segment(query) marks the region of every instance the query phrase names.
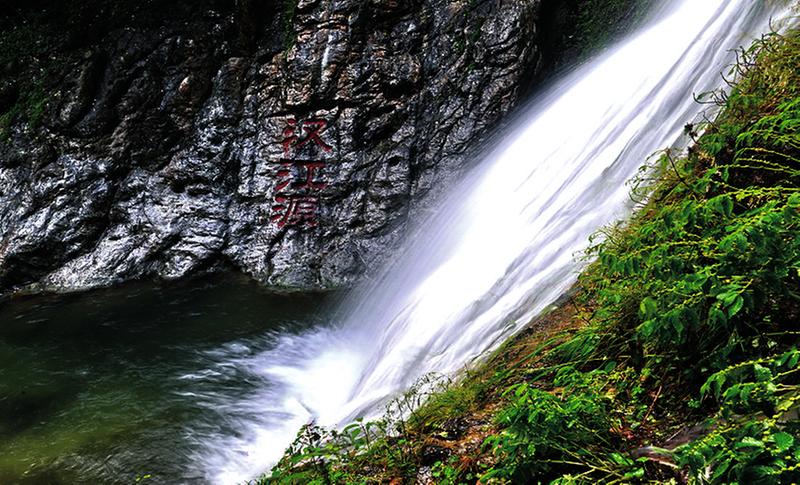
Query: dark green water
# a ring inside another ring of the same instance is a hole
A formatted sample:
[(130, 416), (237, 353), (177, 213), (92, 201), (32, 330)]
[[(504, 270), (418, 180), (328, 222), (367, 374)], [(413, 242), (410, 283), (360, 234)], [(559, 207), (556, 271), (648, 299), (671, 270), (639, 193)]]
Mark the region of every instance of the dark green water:
[(192, 458), (200, 445), (195, 430), (230, 432), (206, 398), (212, 396), (218, 401), (240, 398), (260, 385), (249, 374), (216, 358), (217, 354), (249, 356), (269, 348), (276, 333), (293, 333), (323, 323), (324, 310), (333, 297), (325, 294), (274, 294), (238, 275), (215, 276), (174, 284), (137, 283), (119, 288), (71, 295), (7, 299), (0, 302), (0, 484), (134, 483), (140, 476), (151, 475), (140, 483), (203, 483), (203, 472)]

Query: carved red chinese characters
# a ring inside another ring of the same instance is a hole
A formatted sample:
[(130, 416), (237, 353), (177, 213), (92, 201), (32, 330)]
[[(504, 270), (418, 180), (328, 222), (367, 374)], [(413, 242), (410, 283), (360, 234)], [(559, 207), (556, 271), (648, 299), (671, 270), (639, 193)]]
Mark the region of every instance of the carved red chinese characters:
[(281, 142), (283, 146), (284, 155), (288, 157), (292, 148), (299, 149), (312, 142), (319, 148), (327, 153), (332, 151), (332, 147), (323, 141), (321, 137), (322, 133), (327, 129), (327, 120), (315, 119), (299, 122), (293, 118), (287, 120), (287, 125), (283, 131), (284, 138)]
[(309, 227), (313, 227), (317, 225), (317, 214), (319, 203), (319, 197), (313, 196), (290, 195), (285, 197), (276, 195), (275, 200), (276, 205), (273, 206), (273, 212), (272, 221), (276, 223), (279, 228), (286, 226), (304, 225)]
[(276, 184), (274, 188), (274, 202), (271, 213), (271, 221), (281, 228), (294, 226), (301, 227), (314, 227), (318, 225), (317, 218), (320, 206), (320, 192), (328, 186), (322, 179), (322, 170), (326, 165), (325, 161), (314, 159), (301, 159), (295, 158), (298, 152), (308, 156), (321, 152), (328, 153), (333, 149), (322, 137), (328, 126), (327, 120), (315, 119), (300, 121), (294, 118), (289, 118), (283, 130), (283, 138), (280, 142), (285, 157), (278, 161), (279, 167), (276, 172)]

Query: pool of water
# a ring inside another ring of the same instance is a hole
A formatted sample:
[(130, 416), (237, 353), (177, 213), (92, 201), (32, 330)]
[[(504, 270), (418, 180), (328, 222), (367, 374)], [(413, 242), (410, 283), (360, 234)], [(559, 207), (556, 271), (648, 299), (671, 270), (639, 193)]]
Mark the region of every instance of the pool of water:
[(214, 435), (234, 435), (242, 430), (233, 429), (236, 422), (226, 419), (225, 402), (237, 402), (264, 385), (257, 376), (234, 364), (239, 356), (242, 360), (269, 349), (279, 337), (326, 324), (326, 313), (337, 296), (332, 294), (276, 294), (239, 275), (214, 275), (173, 284), (137, 283), (117, 288), (70, 295), (5, 298), (0, 303), (0, 484), (134, 483), (138, 478), (143, 483), (205, 483), (205, 471), (195, 458), (201, 449), (207, 450)]

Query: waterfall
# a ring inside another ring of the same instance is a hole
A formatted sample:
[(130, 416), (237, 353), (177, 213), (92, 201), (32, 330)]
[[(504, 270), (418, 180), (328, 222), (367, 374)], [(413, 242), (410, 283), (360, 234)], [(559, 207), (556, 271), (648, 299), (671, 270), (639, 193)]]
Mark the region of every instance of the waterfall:
[(360, 415), (380, 412), (380, 404), (428, 372), (452, 374), (495, 348), (571, 287), (584, 264), (577, 258), (587, 246), (589, 236), (603, 226), (630, 214), (629, 181), (651, 154), (666, 147), (684, 147), (683, 125), (696, 119), (701, 108), (691, 96), (720, 86), (720, 74), (733, 60), (733, 50), (769, 28), (769, 19), (788, 15), (788, 8), (780, 2), (745, 0), (674, 0), (662, 8), (648, 26), (605, 54), (558, 82), (529, 105), (494, 149), (460, 185), (448, 189), (449, 195), (431, 208), (432, 216), (420, 223), (393, 264), (351, 298), (331, 326), (302, 334), (278, 336), (271, 350), (255, 355), (223, 357), (225, 365), (234, 365), (263, 382), (258, 393), (233, 402), (222, 397), (214, 403), (233, 432), (202, 436), (204, 451), (192, 460), (212, 482), (235, 483), (254, 477), (279, 459), (301, 425), (313, 420), (322, 425), (336, 425)]

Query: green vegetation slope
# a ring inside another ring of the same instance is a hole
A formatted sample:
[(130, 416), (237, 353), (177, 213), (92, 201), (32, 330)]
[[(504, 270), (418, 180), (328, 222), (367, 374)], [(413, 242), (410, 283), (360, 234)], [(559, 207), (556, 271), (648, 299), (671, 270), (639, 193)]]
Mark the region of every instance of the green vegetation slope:
[[(583, 275), (569, 300), (507, 345), (481, 367), (452, 384), (430, 377), (391, 404), (386, 419), (377, 423), (356, 422), (339, 434), (308, 425), (266, 483), (688, 483), (800, 483), (800, 324), (800, 33), (770, 34), (740, 52), (733, 70), (738, 79), (728, 92), (709, 93), (700, 101), (721, 107), (721, 115), (701, 126), (685, 126), (695, 142), (688, 154), (662, 153), (656, 172), (644, 169), (631, 195), (644, 202), (634, 218), (604, 232), (587, 256), (596, 260)], [(395, 418), (412, 409), (407, 420)]]

